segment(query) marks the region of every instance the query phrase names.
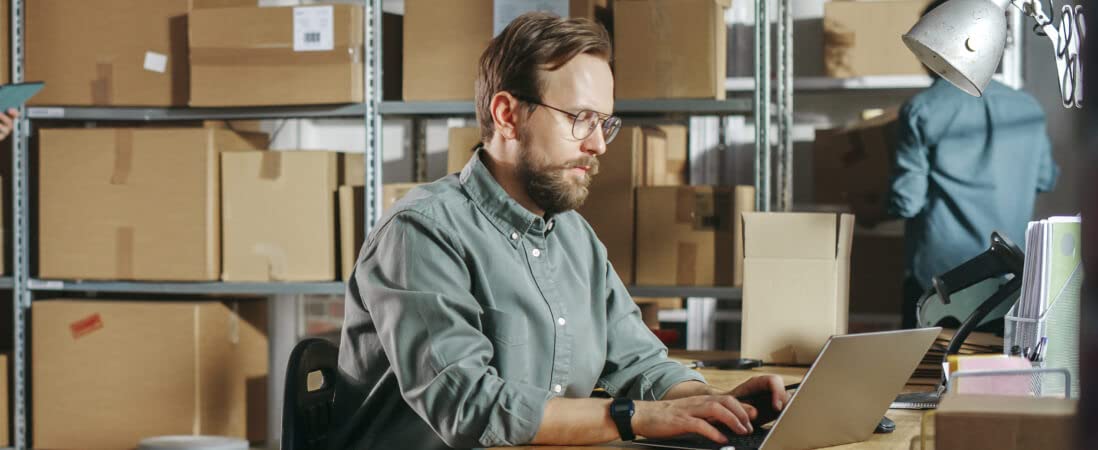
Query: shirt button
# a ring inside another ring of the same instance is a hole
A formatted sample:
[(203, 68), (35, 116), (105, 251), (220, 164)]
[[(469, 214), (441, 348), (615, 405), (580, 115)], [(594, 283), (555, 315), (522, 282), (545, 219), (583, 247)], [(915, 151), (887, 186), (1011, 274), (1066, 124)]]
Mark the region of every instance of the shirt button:
[(553, 229), (555, 222), (556, 221), (550, 221), (547, 225), (547, 229), (551, 231)]
[(553, 386), (553, 392), (559, 394), (561, 393), (563, 389), (561, 385), (558, 384)]
[(532, 250), (531, 253), (533, 257), (538, 257), (541, 255), (541, 251), (538, 249), (536, 248)]
[(519, 238), (519, 236), (517, 232), (513, 232), (511, 235), (511, 239), (514, 240), (518, 240)]
[(562, 317), (558, 318), (557, 322), (560, 326), (564, 326), (566, 324), (566, 320)]

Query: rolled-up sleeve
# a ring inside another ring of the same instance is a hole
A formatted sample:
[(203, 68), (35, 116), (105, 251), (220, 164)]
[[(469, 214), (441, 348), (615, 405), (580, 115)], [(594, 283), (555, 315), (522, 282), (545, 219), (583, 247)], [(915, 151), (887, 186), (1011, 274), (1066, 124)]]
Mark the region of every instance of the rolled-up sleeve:
[(446, 234), (429, 218), (413, 210), (396, 214), (374, 237), (375, 245), (355, 277), (363, 300), (374, 321), (381, 344), (395, 374), (404, 401), (451, 447), (485, 447), (523, 444), (532, 440), (540, 425), (546, 404), (552, 395), (548, 390), (503, 379), (491, 365), (493, 346), (481, 330), (481, 307), (470, 293), (470, 275), (464, 263), (464, 253), (459, 243)]
[(615, 397), (627, 397), (636, 400), (660, 400), (674, 385), (687, 381), (705, 381), (701, 374), (667, 358), (667, 349), (642, 321), (639, 309), (613, 268), (608, 262), (606, 271), (607, 287), (607, 352), (606, 361), (598, 385)]
[(910, 104), (906, 104), (899, 113), (891, 187), (887, 208), (889, 216), (904, 218), (912, 218), (918, 215), (926, 204), (929, 176), (928, 147), (921, 129), (919, 109)]

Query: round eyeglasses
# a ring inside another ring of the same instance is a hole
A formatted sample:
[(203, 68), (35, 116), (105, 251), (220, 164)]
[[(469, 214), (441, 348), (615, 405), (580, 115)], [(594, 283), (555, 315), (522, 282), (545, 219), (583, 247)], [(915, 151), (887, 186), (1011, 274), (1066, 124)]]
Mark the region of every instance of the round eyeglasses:
[(620, 118), (616, 116), (601, 113), (596, 111), (585, 109), (575, 113), (542, 103), (529, 97), (515, 96), (518, 100), (528, 103), (548, 108), (567, 115), (573, 119), (572, 133), (574, 138), (581, 141), (587, 139), (596, 129), (601, 127), (603, 138), (606, 144), (612, 142), (620, 130), (622, 122)]

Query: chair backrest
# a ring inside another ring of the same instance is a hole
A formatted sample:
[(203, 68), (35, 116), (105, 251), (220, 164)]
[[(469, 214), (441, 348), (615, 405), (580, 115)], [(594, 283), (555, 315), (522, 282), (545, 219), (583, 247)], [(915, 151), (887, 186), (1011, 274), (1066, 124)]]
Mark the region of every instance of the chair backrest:
[[(329, 427), (334, 399), (335, 385), (338, 376), (338, 347), (329, 341), (317, 338), (308, 338), (298, 343), (293, 349), (290, 356), (286, 376), (282, 422), (282, 436), (281, 449), (286, 450), (327, 450)], [(319, 372), (323, 378), (323, 383), (310, 391), (309, 386), (309, 374)]]

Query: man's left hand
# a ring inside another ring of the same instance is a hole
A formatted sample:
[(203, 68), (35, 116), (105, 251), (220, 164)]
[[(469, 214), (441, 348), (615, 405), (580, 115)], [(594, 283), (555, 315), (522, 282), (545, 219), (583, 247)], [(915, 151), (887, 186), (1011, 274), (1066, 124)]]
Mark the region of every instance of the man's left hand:
[(751, 378), (730, 391), (729, 394), (739, 398), (760, 392), (769, 391), (772, 393), (771, 397), (775, 411), (781, 411), (784, 406), (788, 404), (789, 396), (785, 388), (784, 382), (781, 377), (774, 375), (763, 375)]

